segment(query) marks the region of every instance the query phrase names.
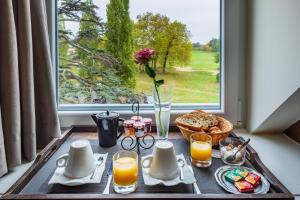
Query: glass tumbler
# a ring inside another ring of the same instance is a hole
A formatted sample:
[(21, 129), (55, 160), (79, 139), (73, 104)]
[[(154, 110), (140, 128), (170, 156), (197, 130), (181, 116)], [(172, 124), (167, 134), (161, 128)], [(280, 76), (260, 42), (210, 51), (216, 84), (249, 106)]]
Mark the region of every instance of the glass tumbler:
[[(234, 138), (228, 137), (224, 139), (219, 141), (219, 145), (221, 154), (221, 157), (224, 163), (228, 165), (234, 165), (238, 166), (242, 165), (245, 161), (246, 150), (246, 146), (242, 148), (241, 147), (244, 141), (239, 138)], [(234, 159), (230, 159), (229, 161), (228, 157), (233, 157), (231, 156), (235, 155)]]
[(197, 167), (208, 167), (211, 165), (212, 161), (211, 162), (212, 148), (212, 139), (210, 135), (199, 133), (195, 133), (190, 136), (190, 148), (191, 160), (193, 164)]
[(134, 192), (136, 190), (138, 181), (138, 156), (136, 152), (132, 151), (119, 151), (113, 155), (113, 187), (115, 191), (116, 192), (122, 194), (126, 194)]

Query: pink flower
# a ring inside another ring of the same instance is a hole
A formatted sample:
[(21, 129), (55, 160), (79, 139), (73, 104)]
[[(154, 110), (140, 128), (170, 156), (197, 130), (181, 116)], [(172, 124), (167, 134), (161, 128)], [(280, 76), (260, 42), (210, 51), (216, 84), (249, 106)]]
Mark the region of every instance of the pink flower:
[(135, 62), (138, 64), (146, 64), (154, 57), (155, 53), (155, 51), (153, 49), (149, 48), (145, 48), (140, 50), (135, 54)]

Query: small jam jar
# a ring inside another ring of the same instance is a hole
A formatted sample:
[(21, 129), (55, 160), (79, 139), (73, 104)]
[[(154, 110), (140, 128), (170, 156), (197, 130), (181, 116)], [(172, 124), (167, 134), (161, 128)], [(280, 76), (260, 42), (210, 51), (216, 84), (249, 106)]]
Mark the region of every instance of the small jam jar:
[(145, 133), (150, 133), (151, 132), (151, 128), (152, 120), (151, 118), (144, 118), (143, 117), (142, 122), (144, 122), (145, 126)]
[(138, 137), (142, 137), (144, 135), (145, 129), (145, 123), (140, 121), (136, 121), (133, 125), (133, 126), (135, 129), (135, 136)]
[(137, 121), (141, 121), (143, 118), (140, 116), (133, 116), (132, 115), (131, 120)]
[(135, 122), (134, 120), (125, 120), (123, 123), (124, 128), (125, 130), (125, 134), (128, 135), (134, 135), (135, 133), (135, 129), (133, 125)]

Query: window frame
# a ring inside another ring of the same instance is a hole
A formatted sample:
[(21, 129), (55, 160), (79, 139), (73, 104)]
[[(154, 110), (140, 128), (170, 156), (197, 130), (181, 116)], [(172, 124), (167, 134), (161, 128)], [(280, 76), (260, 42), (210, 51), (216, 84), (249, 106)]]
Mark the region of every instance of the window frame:
[[(172, 104), (171, 119), (171, 123), (178, 115), (197, 109), (203, 109), (211, 113), (219, 114), (226, 117), (236, 125), (242, 125), (244, 120), (243, 117), (243, 108), (244, 96), (242, 95), (244, 91), (244, 78), (243, 76), (244, 66), (243, 38), (244, 2), (237, 0), (220, 0), (220, 48), (220, 89), (220, 101), (219, 105), (213, 104), (186, 104), (182, 103), (178, 104)], [(56, 10), (57, 6), (57, 0), (52, 0), (47, 3), (48, 20), (49, 34), (52, 57), (55, 62), (53, 62), (53, 67), (54, 81), (58, 112), (61, 126), (80, 125), (89, 125), (94, 123), (90, 119), (89, 115), (96, 112), (105, 111), (108, 107), (113, 111), (119, 112), (122, 117), (124, 117), (132, 115), (130, 104), (75, 104), (71, 105), (58, 103), (58, 72), (57, 68), (58, 64), (58, 58), (57, 54), (58, 50), (57, 40), (58, 42), (57, 28), (56, 24), (57, 20)], [(153, 105), (149, 104), (141, 104), (141, 114), (154, 118), (154, 114)]]

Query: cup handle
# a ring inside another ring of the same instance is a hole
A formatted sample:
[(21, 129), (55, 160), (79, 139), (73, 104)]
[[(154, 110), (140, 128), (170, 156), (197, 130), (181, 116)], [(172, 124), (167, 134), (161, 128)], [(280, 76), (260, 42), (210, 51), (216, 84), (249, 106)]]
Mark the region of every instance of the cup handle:
[[(118, 139), (125, 133), (125, 129), (123, 125), (122, 128), (118, 135), (117, 134), (117, 139)], [(118, 121), (124, 122), (125, 120), (126, 119), (120, 118), (119, 117)]]
[[(150, 168), (153, 158), (153, 156), (151, 155), (146, 156), (142, 161), (141, 164), (142, 164), (142, 168)], [(145, 164), (146, 161), (147, 164)]]
[(65, 167), (66, 166), (69, 155), (68, 154), (64, 154), (62, 155), (57, 159), (56, 164), (57, 167)]

